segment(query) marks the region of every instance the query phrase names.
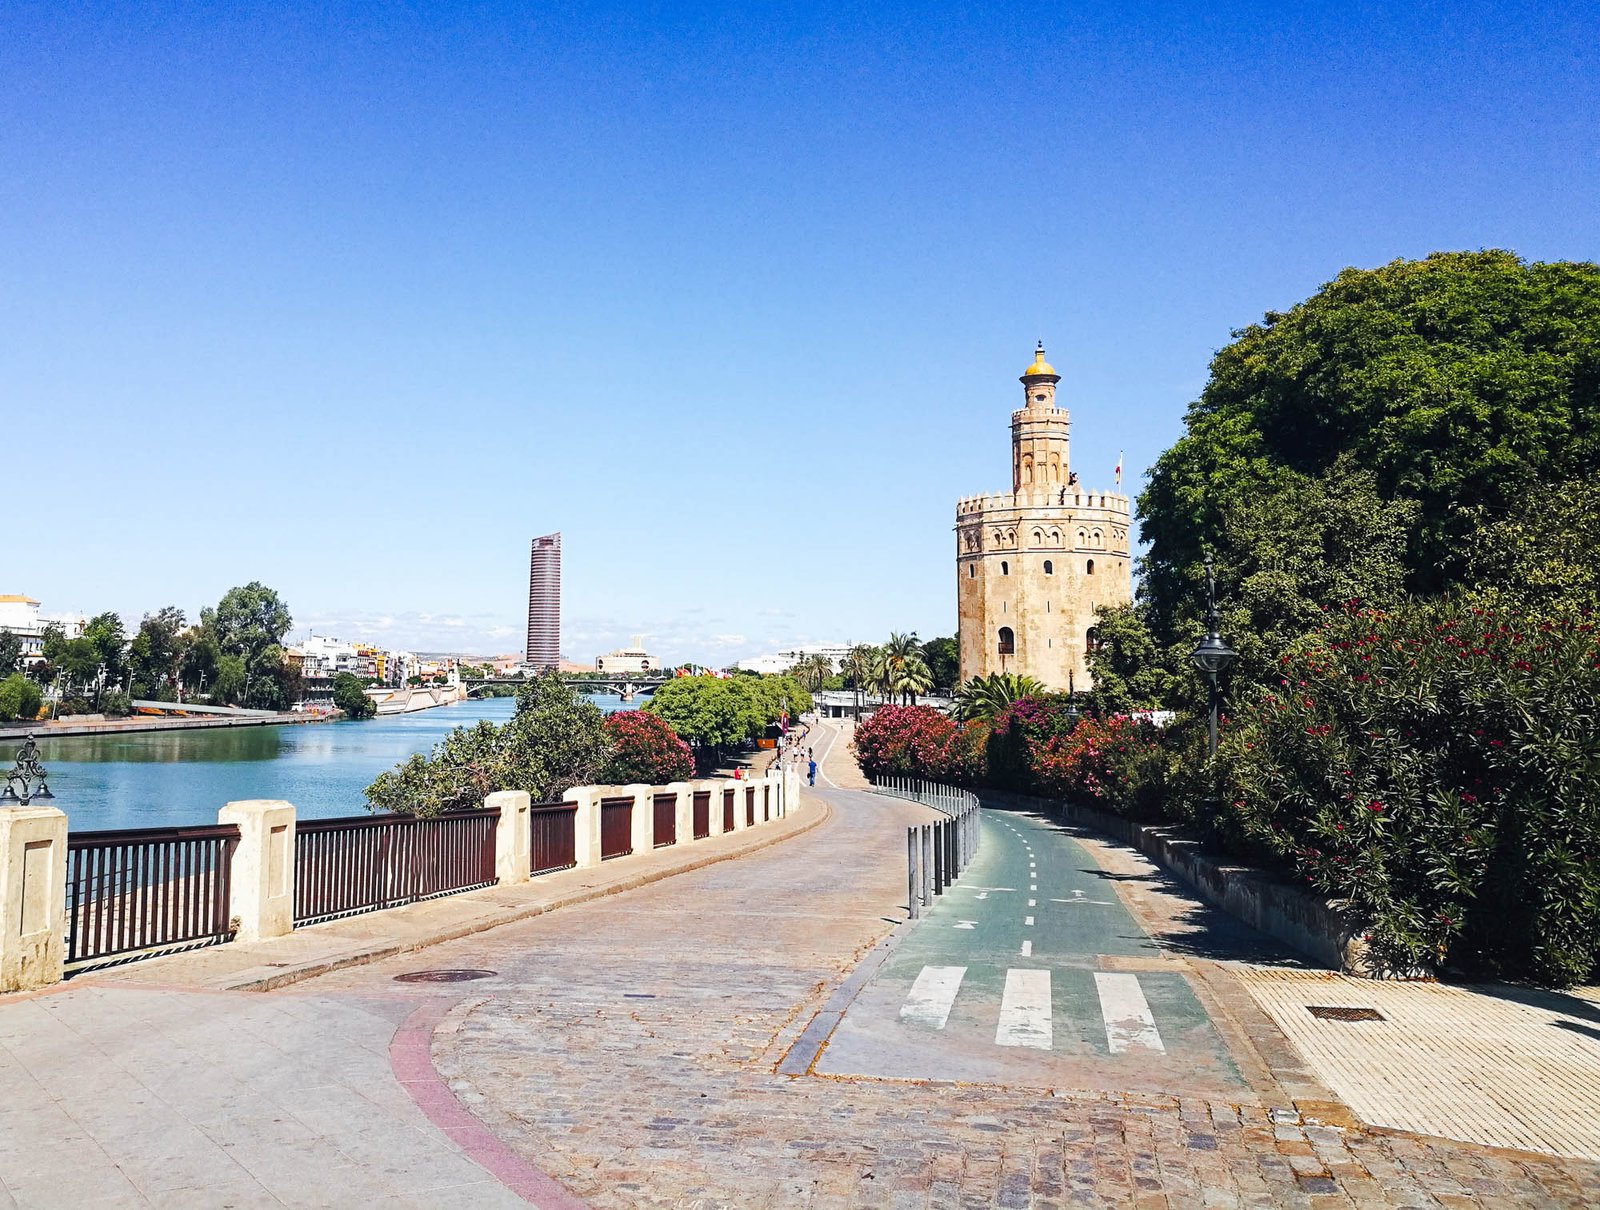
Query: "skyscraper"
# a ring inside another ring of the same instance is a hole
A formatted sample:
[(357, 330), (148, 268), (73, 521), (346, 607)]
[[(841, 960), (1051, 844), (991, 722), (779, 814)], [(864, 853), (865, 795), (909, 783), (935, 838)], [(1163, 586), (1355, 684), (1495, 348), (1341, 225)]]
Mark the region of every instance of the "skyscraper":
[(526, 661), (531, 668), (540, 670), (558, 667), (560, 658), (561, 538), (559, 532), (533, 539), (531, 548)]

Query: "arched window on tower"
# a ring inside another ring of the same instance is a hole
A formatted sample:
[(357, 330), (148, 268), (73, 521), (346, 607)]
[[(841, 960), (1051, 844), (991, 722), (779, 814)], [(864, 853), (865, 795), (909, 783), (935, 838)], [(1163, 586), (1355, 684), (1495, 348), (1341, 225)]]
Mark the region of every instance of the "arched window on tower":
[(1094, 559), (1088, 559), (1086, 563), (1086, 575), (1092, 576), (1095, 570)]
[(1045, 560), (1043, 563), (1043, 571), (1045, 575), (1053, 575), (1053, 560)]
[(1014, 633), (1010, 627), (1001, 627), (998, 632), (998, 655), (1015, 655), (1015, 646)]
[(1091, 627), (1086, 631), (1085, 638), (1085, 646), (1086, 654), (1092, 654), (1097, 650), (1099, 643), (1099, 638), (1097, 628)]
[(968, 574), (969, 578), (975, 578), (975, 564), (968, 563)]
[(1033, 545), (1038, 546), (1043, 544), (1044, 540), (1044, 534), (1042, 529), (1036, 528), (1032, 531), (1032, 539)]
[(1092, 545), (1097, 549), (1103, 546), (1102, 532), (1097, 529), (1092, 532)]
[(1004, 577), (1009, 575), (1009, 566), (1007, 561), (1001, 561), (1001, 573)]
[(1077, 531), (1077, 544), (1080, 548), (1087, 545), (1087, 534), (1085, 530), (1081, 529)]

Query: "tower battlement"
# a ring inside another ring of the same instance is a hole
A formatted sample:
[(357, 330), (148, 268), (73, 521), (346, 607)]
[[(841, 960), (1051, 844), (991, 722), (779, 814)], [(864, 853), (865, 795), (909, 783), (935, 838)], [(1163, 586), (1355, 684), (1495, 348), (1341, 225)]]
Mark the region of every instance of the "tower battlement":
[(961, 679), (1001, 672), (1030, 675), (1057, 691), (1091, 686), (1087, 658), (1098, 608), (1131, 602), (1130, 498), (1119, 491), (1092, 490), (1080, 484), (1070, 469), (1070, 414), (1056, 403), (1056, 385), (1061, 378), (1045, 360), (1042, 343), (1021, 378), (1026, 406), (1011, 412), (1013, 490), (966, 496), (957, 500), (955, 524)]

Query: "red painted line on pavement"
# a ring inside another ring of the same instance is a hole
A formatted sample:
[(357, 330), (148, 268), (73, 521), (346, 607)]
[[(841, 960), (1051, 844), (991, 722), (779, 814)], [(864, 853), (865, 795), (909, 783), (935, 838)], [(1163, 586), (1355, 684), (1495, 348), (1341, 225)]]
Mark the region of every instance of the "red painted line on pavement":
[(390, 1066), (398, 1081), (428, 1118), (470, 1158), (508, 1188), (541, 1210), (586, 1210), (586, 1205), (558, 1182), (521, 1159), (461, 1105), (434, 1067), (431, 1056), (431, 1040), (434, 1030), (457, 1000), (452, 998), (434, 998), (420, 1005), (398, 1028), (389, 1045)]

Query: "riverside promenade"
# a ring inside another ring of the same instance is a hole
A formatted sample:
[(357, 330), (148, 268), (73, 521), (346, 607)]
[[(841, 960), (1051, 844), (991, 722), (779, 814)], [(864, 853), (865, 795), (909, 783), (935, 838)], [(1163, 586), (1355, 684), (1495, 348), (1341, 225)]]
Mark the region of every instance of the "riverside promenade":
[[(990, 813), (980, 859), (919, 925), (904, 927), (904, 826), (930, 818), (918, 804), (868, 794), (829, 725), (811, 732), (824, 772), (798, 812), (768, 828), (641, 856), (632, 868), (583, 870), (310, 928), (268, 943), (216, 947), (78, 978), (49, 992), (0, 999), (1, 1205), (408, 1206), (1293, 1206), (1592, 1205), (1600, 1200), (1600, 1164), (1356, 1126), (1354, 1116), (1276, 1025), (1235, 970), (1303, 973), (1275, 944), (1188, 899), (1135, 854), (1007, 813)], [(426, 980), (441, 970), (473, 973), (462, 983)]]

